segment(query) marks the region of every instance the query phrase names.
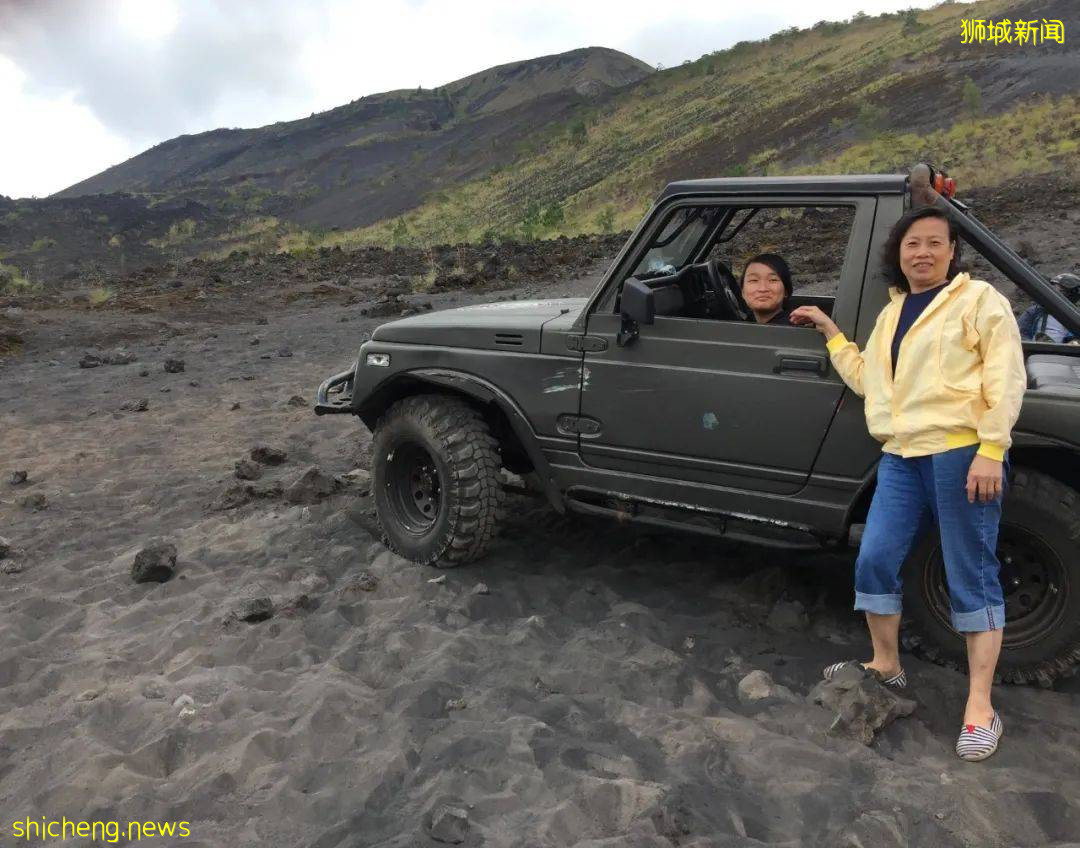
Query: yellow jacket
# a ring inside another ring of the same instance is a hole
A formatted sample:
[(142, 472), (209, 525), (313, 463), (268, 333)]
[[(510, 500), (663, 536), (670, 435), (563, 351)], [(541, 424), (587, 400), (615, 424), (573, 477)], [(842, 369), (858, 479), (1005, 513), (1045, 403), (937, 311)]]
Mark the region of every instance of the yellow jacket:
[(894, 379), (892, 372), (891, 346), (906, 293), (891, 288), (891, 302), (882, 310), (863, 352), (840, 333), (826, 343), (834, 366), (848, 387), (865, 399), (865, 414), (870, 435), (884, 443), (883, 451), (907, 457), (920, 456), (980, 443), (979, 453), (999, 461), (1011, 443), (1011, 430), (1019, 415), (1027, 379), (1018, 326), (1006, 298), (987, 283), (961, 272), (934, 298), (904, 336)]

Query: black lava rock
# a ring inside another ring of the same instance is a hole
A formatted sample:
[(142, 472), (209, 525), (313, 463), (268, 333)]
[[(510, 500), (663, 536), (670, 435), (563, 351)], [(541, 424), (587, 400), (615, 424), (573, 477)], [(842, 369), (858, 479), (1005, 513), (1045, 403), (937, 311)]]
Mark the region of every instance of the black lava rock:
[(265, 465), (274, 466), (280, 465), (285, 462), (287, 458), (287, 454), (284, 450), (264, 445), (260, 445), (252, 449), (250, 454), (251, 459), (258, 463)]
[(258, 463), (248, 459), (241, 459), (235, 463), (235, 467), (234, 474), (236, 478), (243, 480), (258, 480), (262, 475), (262, 468)]
[(286, 489), (285, 498), (289, 503), (298, 504), (313, 504), (337, 491), (340, 487), (339, 483), (332, 477), (316, 467), (310, 467), (295, 482)]
[(131, 570), (131, 576), (135, 583), (155, 582), (164, 583), (171, 579), (176, 569), (177, 549), (172, 543), (159, 542), (150, 545), (141, 550), (134, 559)]

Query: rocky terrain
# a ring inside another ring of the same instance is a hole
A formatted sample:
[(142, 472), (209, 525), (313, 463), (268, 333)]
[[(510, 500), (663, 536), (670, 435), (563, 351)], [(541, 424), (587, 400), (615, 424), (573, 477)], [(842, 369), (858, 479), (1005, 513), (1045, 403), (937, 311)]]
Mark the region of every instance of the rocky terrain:
[[(1000, 753), (983, 766), (961, 763), (952, 750), (966, 687), (962, 673), (904, 655), (912, 687), (902, 700), (857, 675), (823, 686), (819, 670), (831, 661), (865, 654), (865, 636), (851, 605), (850, 557), (779, 552), (555, 515), (537, 501), (515, 495), (502, 536), (484, 561), (448, 572), (416, 567), (384, 548), (371, 510), (368, 431), (343, 417), (316, 418), (310, 408), (317, 383), (349, 363), (362, 339), (386, 316), (495, 299), (582, 295), (593, 287), (620, 241), (570, 241), (515, 251), (437, 252), (437, 266), (473, 269), (415, 284), (430, 268), (430, 253), (322, 251), (307, 257), (242, 257), (134, 274), (110, 281), (112, 295), (96, 303), (77, 280), (49, 294), (0, 301), (0, 430), (0, 843), (15, 845), (14, 820), (189, 821), (187, 840), (144, 839), (146, 845), (401, 846), (455, 844), (478, 846), (1062, 846), (1080, 841), (1080, 680), (1062, 680), (1055, 689), (1001, 686), (996, 698), (1008, 730)], [(987, 219), (1049, 270), (1062, 270), (1080, 228), (1075, 212), (1037, 202), (1038, 186), (983, 199)]]

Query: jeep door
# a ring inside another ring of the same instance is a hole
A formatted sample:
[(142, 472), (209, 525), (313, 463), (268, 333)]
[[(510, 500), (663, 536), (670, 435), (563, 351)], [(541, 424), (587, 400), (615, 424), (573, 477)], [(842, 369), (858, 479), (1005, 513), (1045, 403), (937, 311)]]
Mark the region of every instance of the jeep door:
[[(599, 433), (581, 436), (580, 453), (587, 466), (775, 494), (794, 493), (804, 487), (845, 387), (830, 366), (822, 336), (813, 329), (746, 322), (658, 315), (652, 324), (640, 326), (635, 340), (620, 346), (621, 317), (615, 310), (619, 284), (632, 273), (638, 273), (666, 219), (659, 213), (655, 223), (612, 276), (613, 290), (596, 299), (587, 320), (587, 336), (603, 339), (604, 349), (585, 353), (581, 399), (581, 416), (599, 421)], [(796, 288), (792, 306), (805, 301), (821, 304), (839, 321), (857, 314), (875, 208), (873, 197), (732, 198), (723, 202), (731, 208), (728, 231), (751, 209), (770, 208), (846, 207), (850, 212), (850, 229), (836, 273), (835, 297), (800, 297), (798, 283), (807, 272), (794, 262), (792, 272)], [(723, 230), (711, 236), (681, 263), (702, 261), (724, 237)], [(799, 254), (798, 245), (766, 244), (778, 253)], [(747, 255), (731, 255), (736, 278)]]

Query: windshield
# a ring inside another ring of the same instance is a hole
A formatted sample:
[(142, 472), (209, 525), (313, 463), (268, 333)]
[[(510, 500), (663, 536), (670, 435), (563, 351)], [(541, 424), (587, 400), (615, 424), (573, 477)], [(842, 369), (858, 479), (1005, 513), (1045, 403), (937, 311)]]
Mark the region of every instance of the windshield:
[(686, 264), (706, 233), (715, 223), (720, 210), (715, 207), (686, 207), (676, 211), (661, 230), (634, 271), (632, 277), (642, 278), (674, 273)]

